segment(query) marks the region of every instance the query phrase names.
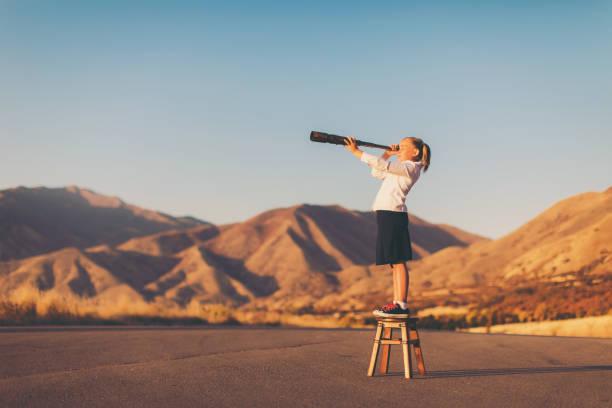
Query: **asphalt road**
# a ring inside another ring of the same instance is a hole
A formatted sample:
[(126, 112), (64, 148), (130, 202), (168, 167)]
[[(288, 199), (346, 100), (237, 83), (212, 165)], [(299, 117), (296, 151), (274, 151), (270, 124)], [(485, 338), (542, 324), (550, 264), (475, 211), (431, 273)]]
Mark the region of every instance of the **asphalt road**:
[(266, 328), (141, 328), (130, 328), (0, 329), (0, 407), (324, 407), (404, 407), (408, 406), (429, 407), (612, 407), (612, 339), (562, 338), (435, 332), (421, 332), (424, 355), (429, 375), (408, 380), (404, 379), (400, 346), (392, 346), (390, 376), (366, 376), (375, 330)]

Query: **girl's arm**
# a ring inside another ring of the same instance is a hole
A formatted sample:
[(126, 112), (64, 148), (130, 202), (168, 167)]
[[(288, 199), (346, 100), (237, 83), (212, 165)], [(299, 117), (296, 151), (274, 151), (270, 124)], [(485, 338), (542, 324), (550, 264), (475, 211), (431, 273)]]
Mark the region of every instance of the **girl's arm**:
[[(359, 159), (361, 159), (363, 152), (359, 149), (357, 145), (354, 137), (346, 137), (345, 141), (346, 146), (344, 147)], [(385, 150), (380, 157), (382, 160), (386, 160), (390, 157), (397, 153), (394, 153), (399, 150), (399, 145), (393, 144), (395, 145), (391, 145), (391, 150)]]
[[(386, 177), (387, 173), (383, 171), (381, 171), (373, 167), (371, 169), (371, 175), (375, 178), (383, 180)], [(381, 159), (386, 160), (388, 156), (387, 155), (385, 151), (380, 157)]]
[[(376, 178), (381, 180), (385, 179), (387, 173), (376, 168), (372, 167), (371, 170), (371, 175)], [(385, 150), (380, 157), (381, 159), (386, 161), (389, 157), (393, 156), (393, 153), (392, 153), (387, 150)], [(399, 150), (399, 145), (391, 145), (391, 150)]]
[(386, 172), (398, 175), (400, 176), (411, 177), (411, 173), (413, 169), (413, 164), (409, 161), (405, 162), (391, 161), (385, 161), (378, 157), (363, 151), (361, 156), (360, 154), (360, 160), (366, 163), (371, 167), (380, 171)]
[(373, 168), (381, 172), (386, 172), (402, 176), (411, 177), (412, 166), (407, 163), (386, 161), (386, 159), (394, 153), (390, 150), (386, 150), (380, 158), (366, 152), (361, 151), (357, 146), (354, 138), (350, 137), (345, 141), (347, 150), (349, 150), (353, 155)]

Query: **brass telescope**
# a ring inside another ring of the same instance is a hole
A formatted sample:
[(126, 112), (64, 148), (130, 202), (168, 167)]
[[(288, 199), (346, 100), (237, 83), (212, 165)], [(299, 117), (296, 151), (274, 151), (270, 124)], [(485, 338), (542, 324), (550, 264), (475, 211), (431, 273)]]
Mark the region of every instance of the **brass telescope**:
[[(310, 136), (310, 140), (314, 142), (325, 143), (340, 145), (346, 145), (345, 142), (348, 138), (344, 136), (335, 135), (322, 132), (311, 131)], [(364, 146), (368, 147), (379, 148), (387, 150), (392, 150), (390, 146), (372, 143), (359, 140), (356, 140), (356, 144), (359, 146)]]

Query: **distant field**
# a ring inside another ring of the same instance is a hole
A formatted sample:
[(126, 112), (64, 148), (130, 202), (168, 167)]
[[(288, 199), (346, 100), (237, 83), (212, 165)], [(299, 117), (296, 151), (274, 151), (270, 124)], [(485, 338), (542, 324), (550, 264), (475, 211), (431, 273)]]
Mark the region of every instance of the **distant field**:
[[(514, 334), (537, 335), (564, 336), (593, 337), (612, 338), (612, 314), (605, 316), (591, 317), (572, 319), (540, 322), (520, 323), (496, 325), (490, 327), (490, 333), (501, 333)], [(475, 333), (487, 333), (487, 327), (468, 328), (464, 331)]]

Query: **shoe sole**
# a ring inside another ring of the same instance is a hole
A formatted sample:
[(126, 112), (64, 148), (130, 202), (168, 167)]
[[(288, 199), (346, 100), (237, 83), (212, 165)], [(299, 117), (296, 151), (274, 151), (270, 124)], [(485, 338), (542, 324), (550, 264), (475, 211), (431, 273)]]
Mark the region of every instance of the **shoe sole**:
[(405, 313), (387, 313), (382, 311), (376, 310), (372, 312), (375, 316), (384, 317), (393, 317), (406, 318), (410, 316), (409, 312)]

